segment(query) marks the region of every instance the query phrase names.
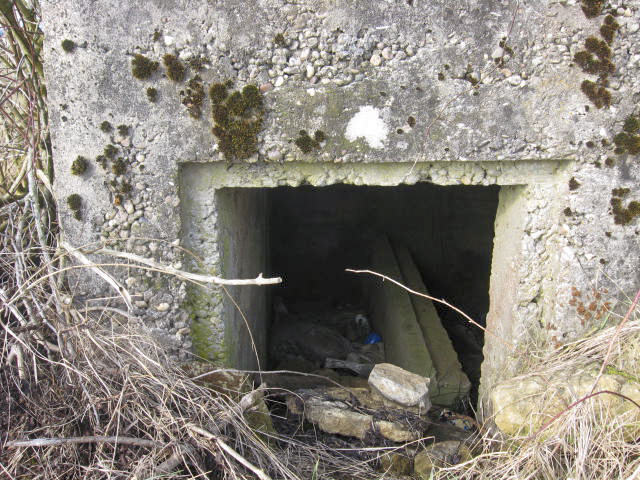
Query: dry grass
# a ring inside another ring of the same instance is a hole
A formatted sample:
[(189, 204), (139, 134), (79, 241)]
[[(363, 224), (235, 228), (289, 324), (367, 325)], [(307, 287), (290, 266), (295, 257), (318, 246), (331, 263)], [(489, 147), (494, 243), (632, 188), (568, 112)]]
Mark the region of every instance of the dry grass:
[[(303, 445), (286, 438), (273, 437), (268, 441), (248, 426), (243, 413), (241, 392), (217, 393), (191, 380), (133, 318), (114, 309), (77, 310), (55, 284), (39, 281), (47, 274), (32, 217), (24, 205), (14, 203), (0, 211), (8, 220), (2, 239), (2, 334), (0, 396), (1, 440), (0, 465), (7, 478), (81, 479), (120, 478), (271, 478), (294, 479), (311, 478), (315, 472), (323, 478), (372, 478), (373, 471), (370, 465), (320, 445)], [(15, 440), (27, 440), (27, 446), (19, 446)]]
[[(476, 446), (477, 456), (469, 462), (440, 471), (437, 478), (484, 479), (561, 479), (588, 480), (640, 478), (640, 444), (628, 438), (628, 428), (632, 422), (637, 426), (640, 421), (640, 412), (635, 407), (623, 414), (606, 407), (612, 403), (600, 401), (607, 393), (599, 395), (595, 389), (593, 398), (580, 397), (570, 406), (536, 432), (519, 438), (503, 439), (488, 430)], [(524, 375), (552, 379), (567, 371), (572, 371), (586, 364), (596, 362), (602, 366), (612, 343), (612, 349), (604, 373), (618, 374), (629, 371), (635, 377), (640, 371), (640, 319), (637, 315), (620, 328), (610, 327), (590, 337), (565, 346), (560, 350), (542, 359)], [(619, 403), (629, 401), (618, 397)]]
[(0, 125), (0, 204), (5, 204), (24, 197), (33, 188), (34, 178), (38, 176), (45, 181), (51, 180), (52, 168), (51, 156), (47, 138), (47, 111), (45, 107), (45, 88), (42, 83), (43, 77), (41, 55), (43, 36), (38, 25), (39, 4), (37, 0), (1, 0), (0, 5), (0, 27), (3, 31), (0, 41), (0, 114), (2, 118)]

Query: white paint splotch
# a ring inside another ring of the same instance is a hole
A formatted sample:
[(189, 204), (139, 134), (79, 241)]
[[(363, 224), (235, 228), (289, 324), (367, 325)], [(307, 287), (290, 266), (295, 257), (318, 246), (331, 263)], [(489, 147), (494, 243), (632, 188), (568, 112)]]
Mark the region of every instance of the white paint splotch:
[(378, 149), (383, 148), (389, 132), (389, 128), (380, 116), (380, 111), (374, 107), (369, 105), (360, 107), (359, 112), (354, 115), (349, 122), (346, 129), (345, 135), (348, 140), (353, 142), (358, 138), (363, 137), (370, 147)]

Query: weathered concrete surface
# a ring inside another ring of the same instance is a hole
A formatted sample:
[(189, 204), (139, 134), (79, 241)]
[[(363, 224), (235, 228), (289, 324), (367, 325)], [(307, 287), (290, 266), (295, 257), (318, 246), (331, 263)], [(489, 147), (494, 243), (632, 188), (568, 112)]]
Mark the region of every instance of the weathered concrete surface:
[[(432, 402), (441, 405), (452, 405), (457, 398), (467, 396), (471, 385), (459, 362), (457, 354), (431, 300), (415, 295), (410, 295), (411, 301), (428, 350), (434, 365), (436, 373), (429, 385), (429, 395)], [(396, 245), (394, 248), (405, 285), (415, 291), (430, 295), (415, 264), (408, 249), (402, 245)]]
[[(220, 274), (223, 254), (218, 248), (217, 202), (211, 189), (228, 186), (325, 185), (341, 182), (356, 184), (396, 184), (428, 181), (439, 184), (518, 185), (501, 198), (494, 252), (490, 311), (488, 316), (483, 373), (483, 392), (518, 371), (520, 347), (531, 341), (551, 347), (574, 338), (595, 322), (572, 303), (572, 286), (582, 292), (582, 303), (595, 302), (594, 282), (623, 298), (640, 283), (640, 263), (636, 240), (637, 218), (627, 225), (616, 224), (611, 213), (611, 189), (626, 187), (632, 189), (625, 201), (637, 200), (640, 167), (636, 157), (612, 154), (611, 140), (637, 104), (640, 33), (637, 0), (624, 3), (615, 12), (620, 28), (611, 51), (616, 70), (610, 77), (611, 109), (597, 109), (581, 94), (580, 81), (595, 78), (574, 67), (572, 59), (589, 35), (595, 35), (603, 18), (585, 19), (577, 1), (521, 4), (474, 0), (454, 8), (444, 0), (429, 2), (319, 0), (238, 2), (144, 1), (125, 5), (118, 1), (42, 0), (45, 60), (52, 143), (56, 167), (55, 187), (64, 234), (76, 246), (107, 239), (117, 247), (175, 265), (188, 265), (177, 245), (193, 236), (203, 263), (197, 270)], [(165, 53), (208, 57), (201, 75), (205, 85), (231, 77), (239, 88), (250, 82), (264, 86), (267, 115), (257, 156), (230, 166), (221, 163), (218, 145), (211, 133), (209, 102), (205, 99), (202, 118), (190, 119), (181, 101), (182, 86), (166, 79), (163, 66), (148, 82), (131, 77), (130, 62), (136, 52), (159, 61)], [(158, 273), (119, 268), (112, 273), (135, 295), (136, 315), (178, 355), (186, 355), (192, 347), (191, 319), (184, 308), (187, 285)], [(382, 148), (374, 148), (362, 137), (351, 143), (345, 137), (346, 127), (363, 106), (373, 106), (389, 131)], [(209, 162), (216, 180), (194, 197), (193, 210), (179, 208), (184, 191), (178, 192), (183, 164)], [(93, 159), (112, 143), (128, 166), (124, 174), (93, 165), (84, 176), (71, 175), (70, 165), (78, 155)], [(204, 306), (210, 338), (226, 337), (222, 291), (214, 290)], [(300, 129), (323, 129), (329, 139), (319, 148), (305, 155), (293, 143)], [(210, 226), (204, 239), (188, 229), (183, 218), (199, 210), (199, 221)], [(64, 200), (75, 192), (83, 197), (82, 221), (74, 219)], [(78, 296), (106, 292), (101, 283), (89, 280), (77, 285)], [(129, 125), (129, 134), (102, 133), (100, 124)], [(512, 51), (496, 68), (496, 53), (503, 36)], [(158, 103), (150, 103), (144, 94), (148, 86), (158, 88)], [(65, 53), (59, 44), (69, 38), (79, 46), (73, 53)], [(209, 353), (221, 362), (233, 360), (215, 351)], [(507, 220), (519, 228), (507, 232)]]

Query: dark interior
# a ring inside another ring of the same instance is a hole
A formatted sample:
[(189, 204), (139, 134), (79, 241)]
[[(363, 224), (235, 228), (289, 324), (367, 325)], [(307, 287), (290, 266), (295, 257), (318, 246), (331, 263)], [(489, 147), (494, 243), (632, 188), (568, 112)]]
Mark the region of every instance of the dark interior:
[[(431, 295), (445, 299), (464, 311), (484, 326), (489, 304), (489, 279), (499, 187), (463, 186), (439, 186), (423, 183), (411, 186), (383, 187), (340, 185), (325, 187), (284, 187), (268, 190), (269, 216), (268, 226), (270, 271), (284, 277), (284, 283), (272, 290), (272, 298), (282, 301), (290, 312), (302, 313), (306, 311), (363, 305), (362, 277), (344, 272), (344, 268), (369, 268), (370, 244), (377, 235), (385, 234), (393, 241), (404, 243), (411, 251)], [(449, 333), (464, 369), (472, 382), (477, 385), (479, 379), (483, 340), (482, 330), (470, 325), (455, 312), (436, 304), (444, 325)]]

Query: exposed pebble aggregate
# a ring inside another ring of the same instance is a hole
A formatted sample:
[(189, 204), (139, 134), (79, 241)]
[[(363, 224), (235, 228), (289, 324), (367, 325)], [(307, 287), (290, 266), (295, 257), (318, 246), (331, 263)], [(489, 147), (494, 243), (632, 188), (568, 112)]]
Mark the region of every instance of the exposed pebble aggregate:
[[(501, 161), (574, 161), (573, 174), (586, 186), (590, 176), (605, 184), (615, 171), (590, 165), (604, 165), (612, 150), (600, 142), (613, 136), (610, 117), (622, 119), (636, 107), (629, 99), (640, 93), (640, 13), (635, 3), (614, 2), (607, 5), (621, 25), (611, 49), (616, 69), (608, 80), (613, 99), (611, 109), (598, 111), (580, 91), (580, 81), (591, 78), (572, 63), (588, 36), (596, 34), (602, 19), (584, 21), (578, 0), (564, 0), (533, 8), (525, 4), (514, 18), (511, 9), (495, 4), (480, 17), (466, 6), (418, 21), (425, 3), (411, 9), (405, 2), (382, 0), (402, 21), (373, 23), (357, 18), (338, 21), (312, 1), (293, 2), (270, 0), (259, 23), (260, 41), (245, 41), (233, 25), (212, 20), (213, 14), (198, 19), (198, 33), (167, 17), (152, 19), (163, 32), (158, 41), (134, 42), (118, 54), (128, 62), (136, 52), (158, 61), (169, 52), (186, 63), (195, 58), (205, 58), (201, 75), (206, 86), (231, 79), (236, 89), (254, 83), (264, 95), (267, 112), (265, 128), (260, 134), (259, 153), (243, 162), (254, 165), (314, 162), (326, 164), (328, 172), (319, 180), (282, 172), (264, 181), (270, 186), (310, 184), (327, 185), (338, 181), (329, 169), (351, 163), (398, 162), (432, 162), (428, 168), (416, 168), (403, 182), (429, 181), (440, 184), (495, 185), (507, 179)], [(102, 136), (104, 142), (116, 145), (128, 168), (122, 175), (96, 169), (110, 206), (90, 219), (106, 244), (173, 266), (181, 265), (177, 228), (166, 235), (161, 226), (178, 224), (181, 204), (174, 178), (160, 178), (181, 162), (206, 162), (224, 159), (210, 131), (210, 110), (208, 102), (199, 123), (190, 119), (179, 101), (182, 84), (174, 84), (160, 74), (149, 84), (134, 83), (130, 90), (144, 99), (144, 88), (151, 84), (160, 91), (159, 102), (149, 107), (150, 118), (136, 118), (133, 111), (111, 122), (130, 124), (129, 135)], [(186, 288), (184, 283), (149, 270), (130, 270), (123, 282), (134, 298), (134, 305), (183, 357), (192, 344), (188, 332), (189, 321), (181, 307)], [(375, 105), (390, 128), (389, 139), (379, 151), (366, 150), (359, 142), (344, 143), (345, 125), (335, 123), (343, 111), (328, 112), (329, 100), (348, 98), (337, 107), (358, 109), (348, 101)], [(589, 222), (589, 207), (571, 197), (570, 210), (576, 214), (566, 219), (567, 248), (578, 249), (580, 222)], [(292, 143), (299, 130), (326, 129), (329, 139), (310, 154), (304, 154)], [(544, 257), (553, 235), (542, 234), (544, 225), (531, 224), (527, 236), (526, 255)], [(222, 302), (212, 297), (211, 302), (194, 307), (196, 318), (221, 317)], [(543, 308), (535, 305), (536, 292), (524, 287), (520, 308), (525, 316)], [(206, 265), (220, 265), (216, 238), (212, 237)], [(340, 181), (356, 185), (367, 184), (369, 180), (355, 171)], [(537, 205), (530, 213), (538, 219), (549, 215), (548, 207)], [(544, 280), (524, 275), (522, 282), (535, 286)], [(453, 31), (443, 27), (452, 18), (461, 26)], [(123, 182), (131, 183), (131, 190), (116, 197)], [(550, 188), (539, 187), (543, 195), (554, 196)], [(114, 74), (132, 81), (126, 70)], [(488, 118), (468, 113), (490, 111)], [(482, 19), (479, 33), (470, 26)], [(566, 95), (558, 95), (554, 85), (560, 85)], [(195, 69), (188, 69), (187, 79), (194, 77)], [(185, 124), (196, 133), (191, 139)], [(208, 227), (215, 232), (215, 218)], [(212, 333), (222, 339), (223, 330)]]

